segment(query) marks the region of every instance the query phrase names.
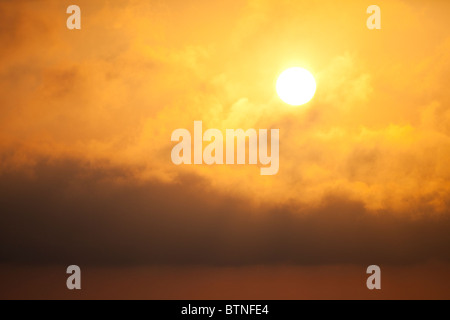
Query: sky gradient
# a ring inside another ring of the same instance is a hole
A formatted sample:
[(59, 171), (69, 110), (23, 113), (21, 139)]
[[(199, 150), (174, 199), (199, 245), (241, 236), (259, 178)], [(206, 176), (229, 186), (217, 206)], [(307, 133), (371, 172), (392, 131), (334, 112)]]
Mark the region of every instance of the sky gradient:
[[(82, 30), (70, 31), (66, 27), (68, 1), (21, 1), (0, 1), (0, 245), (0, 298), (163, 298), (291, 299), (310, 298), (450, 298), (450, 77), (450, 1), (377, 1), (382, 13), (382, 30), (368, 30), (366, 8), (373, 3), (358, 1), (291, 1), (285, 0), (171, 1), (75, 1), (82, 11)], [(175, 166), (171, 161), (171, 133), (181, 127), (192, 131), (194, 121), (203, 120), (203, 129), (280, 129), (280, 170), (276, 176), (261, 176), (258, 166)], [(282, 71), (293, 66), (306, 67), (317, 79), (317, 93), (309, 104), (296, 108), (286, 105), (276, 96), (275, 81)], [(78, 264), (86, 275), (86, 290), (76, 295), (65, 290), (65, 266)], [(367, 290), (365, 268), (373, 263), (382, 267), (383, 290), (375, 295)], [(117, 277), (117, 292), (111, 291), (107, 275)], [(189, 285), (192, 278), (198, 278), (200, 285)], [(47, 278), (48, 290), (41, 287)], [(148, 283), (159, 284), (148, 290)]]

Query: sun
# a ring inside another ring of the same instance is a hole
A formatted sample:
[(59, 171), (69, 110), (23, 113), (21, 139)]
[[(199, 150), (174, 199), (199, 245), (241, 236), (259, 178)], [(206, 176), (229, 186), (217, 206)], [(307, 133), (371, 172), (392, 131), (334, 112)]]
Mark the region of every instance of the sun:
[(286, 103), (293, 106), (299, 106), (305, 104), (311, 100), (314, 96), (316, 91), (316, 82), (314, 76), (307, 70), (299, 67), (295, 67), (286, 70), (280, 75), (277, 81), (276, 88), (278, 94), (281, 99)]

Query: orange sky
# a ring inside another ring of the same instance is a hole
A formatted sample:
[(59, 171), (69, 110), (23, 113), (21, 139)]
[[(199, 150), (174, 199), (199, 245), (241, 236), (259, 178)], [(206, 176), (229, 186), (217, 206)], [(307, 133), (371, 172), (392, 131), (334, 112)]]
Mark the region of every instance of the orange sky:
[[(82, 30), (70, 32), (66, 27), (66, 8), (75, 1), (22, 1), (1, 1), (0, 7), (0, 264), (56, 265), (76, 263), (103, 267), (149, 265), (189, 266), (193, 265), (242, 267), (282, 265), (296, 269), (306, 266), (380, 264), (410, 268), (418, 264), (425, 270), (431, 261), (448, 266), (450, 259), (450, 92), (450, 30), (448, 1), (378, 1), (382, 14), (382, 30), (368, 30), (366, 8), (371, 4), (358, 1), (291, 1), (285, 0), (171, 1), (76, 1), (82, 12)], [(193, 129), (193, 121), (202, 120), (204, 129), (280, 128), (280, 170), (276, 176), (261, 176), (257, 166), (174, 166), (170, 159), (172, 131), (179, 128)], [(317, 92), (312, 102), (295, 109), (281, 102), (275, 92), (275, 80), (282, 70), (296, 65), (309, 69), (317, 79)], [(441, 288), (442, 297), (450, 294)]]

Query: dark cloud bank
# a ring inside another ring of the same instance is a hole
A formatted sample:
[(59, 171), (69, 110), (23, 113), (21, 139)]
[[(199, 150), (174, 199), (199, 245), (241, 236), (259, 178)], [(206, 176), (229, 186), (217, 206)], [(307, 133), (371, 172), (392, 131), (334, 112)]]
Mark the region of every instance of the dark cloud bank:
[(238, 266), (257, 264), (280, 264), (309, 265), (343, 263), (386, 264), (404, 264), (450, 260), (450, 221), (447, 214), (438, 216), (425, 212), (419, 219), (388, 212), (376, 214), (366, 212), (361, 204), (347, 200), (342, 196), (330, 196), (322, 201), (321, 207), (300, 209), (288, 205), (276, 207), (250, 205), (245, 199), (231, 198), (208, 189), (207, 183), (193, 176), (182, 177), (177, 184), (126, 182), (130, 174), (123, 169), (91, 166), (75, 161), (46, 162), (42, 160), (36, 167), (33, 175), (10, 171), (0, 176), (0, 263), (47, 264), (72, 263), (102, 265), (206, 265)]

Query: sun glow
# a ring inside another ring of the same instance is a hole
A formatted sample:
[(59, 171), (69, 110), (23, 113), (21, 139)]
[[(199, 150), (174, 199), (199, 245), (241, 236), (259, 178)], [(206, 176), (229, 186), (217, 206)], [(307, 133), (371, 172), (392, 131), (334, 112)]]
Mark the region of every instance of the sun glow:
[(296, 67), (285, 70), (279, 77), (277, 81), (276, 88), (278, 94), (281, 99), (286, 103), (293, 106), (299, 106), (305, 104), (310, 101), (313, 97), (316, 91), (316, 83), (314, 77), (308, 70), (301, 68)]

